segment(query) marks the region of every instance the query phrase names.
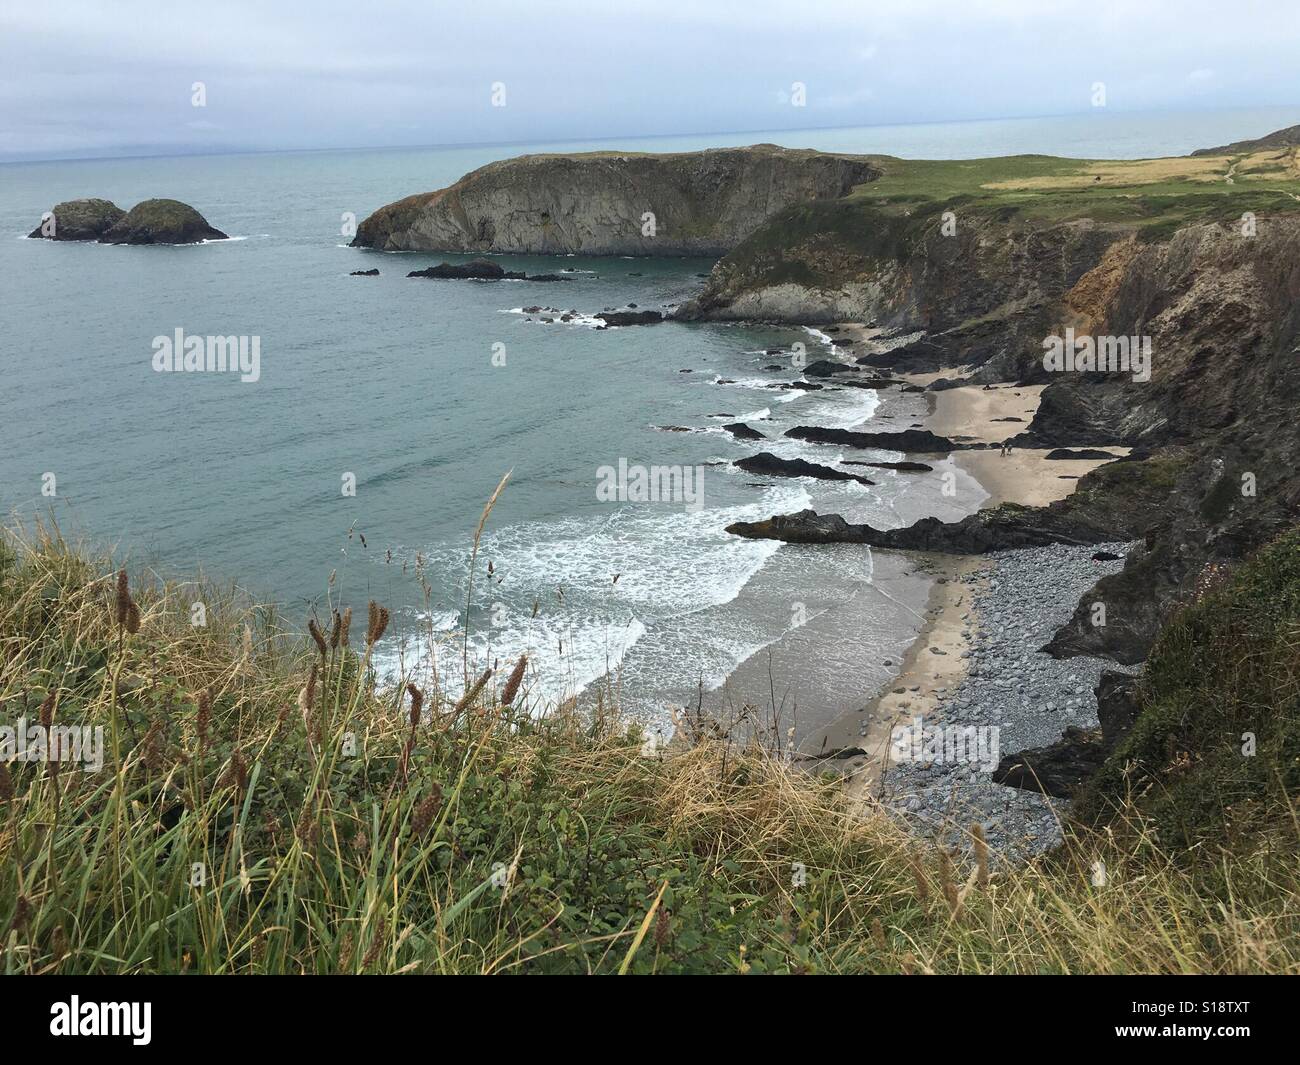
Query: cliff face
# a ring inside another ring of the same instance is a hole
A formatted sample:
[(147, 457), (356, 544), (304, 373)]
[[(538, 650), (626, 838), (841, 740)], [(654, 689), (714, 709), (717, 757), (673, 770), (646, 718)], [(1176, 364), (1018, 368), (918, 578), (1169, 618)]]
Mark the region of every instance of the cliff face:
[(801, 323), (861, 320), (904, 331), (924, 331), (929, 335), (906, 355), (916, 369), (995, 361), (983, 379), (1016, 375), (1005, 354), (1040, 342), (1064, 295), (1101, 261), (1108, 248), (1133, 231), (1127, 227), (1084, 219), (1042, 226), (983, 219), (962, 220), (951, 235), (944, 235), (942, 212), (935, 208), (903, 217), (852, 200), (789, 209), (769, 222), (716, 265), (701, 294), (678, 309), (677, 317), (687, 320), (771, 319)]
[[(601, 153), (526, 156), (487, 165), (443, 190), (409, 197), (377, 210), (361, 224), (352, 245), (383, 250), (615, 255), (720, 255), (730, 250), (773, 214), (794, 203), (845, 196), (854, 186), (874, 179), (879, 172), (866, 157), (836, 155), (763, 146), (656, 155)], [(653, 228), (647, 225), (646, 214), (653, 214)]]
[[(1186, 599), (1208, 568), (1237, 562), (1300, 518), (1300, 237), (1300, 215), (1260, 216), (1250, 237), (1236, 224), (1188, 224), (1161, 240), (1145, 240), (1131, 227), (1076, 221), (1038, 229), (988, 220), (943, 238), (935, 219), (913, 218), (891, 237), (886, 219), (853, 245), (842, 230), (767, 248), (761, 231), (717, 265), (702, 295), (679, 312), (687, 317), (724, 318), (745, 314), (859, 317), (928, 335), (904, 347), (862, 358), (868, 364), (913, 370), (974, 364), (976, 381), (1035, 380), (1048, 383), (1032, 423), (1014, 442), (1022, 447), (1129, 445), (1134, 458), (1102, 467), (1081, 480), (1075, 494), (1045, 509), (1003, 506), (948, 525), (930, 518), (904, 529), (880, 530), (859, 526), (812, 531), (812, 538), (954, 553), (980, 552), (1051, 542), (1143, 541), (1122, 570), (1083, 596), (1074, 618), (1052, 639), (1055, 655), (1096, 654), (1129, 664), (1143, 659), (1171, 610)], [(1071, 327), (1080, 335), (1151, 338), (1151, 379), (1134, 382), (1131, 374), (1048, 373), (1043, 367), (1043, 339)], [(736, 530), (741, 534), (806, 539), (809, 519), (796, 517)], [(1108, 625), (1093, 626), (1089, 606), (1098, 600), (1108, 603)], [(772, 223), (791, 231), (788, 213)], [(838, 251), (818, 257), (817, 246)]]

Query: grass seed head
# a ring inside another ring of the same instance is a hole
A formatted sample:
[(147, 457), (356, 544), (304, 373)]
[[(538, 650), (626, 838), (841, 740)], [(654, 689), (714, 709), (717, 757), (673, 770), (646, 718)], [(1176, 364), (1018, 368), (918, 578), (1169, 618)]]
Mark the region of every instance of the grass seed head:
[(525, 673), (527, 662), (527, 654), (520, 656), (508, 679), (500, 700), (503, 706), (511, 706), (518, 693)]

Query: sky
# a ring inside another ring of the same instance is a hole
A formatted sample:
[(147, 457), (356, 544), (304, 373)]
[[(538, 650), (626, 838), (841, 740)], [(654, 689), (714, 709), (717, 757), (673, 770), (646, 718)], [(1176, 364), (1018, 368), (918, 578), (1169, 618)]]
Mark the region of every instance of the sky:
[(1101, 82), (1106, 107), (1116, 111), (1186, 110), (1300, 104), (1300, 2), (1296, 0), (748, 0), (493, 0), (486, 2), (339, 0), (0, 0), (0, 159), (32, 159), (194, 152), (498, 143), (947, 121), (1083, 113), (1092, 108)]

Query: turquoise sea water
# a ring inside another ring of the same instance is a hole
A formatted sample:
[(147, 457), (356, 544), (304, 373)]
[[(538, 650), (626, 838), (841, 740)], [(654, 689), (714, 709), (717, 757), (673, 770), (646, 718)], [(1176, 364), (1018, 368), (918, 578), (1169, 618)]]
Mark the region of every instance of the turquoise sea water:
[[(66, 529), (119, 547), (136, 564), (171, 576), (198, 568), (280, 602), (293, 619), (324, 608), (332, 572), (334, 598), (361, 607), (372, 596), (396, 608), (395, 635), (448, 631), (463, 620), (469, 542), (483, 505), (505, 472), (513, 472), (483, 537), (470, 622), (479, 661), (532, 650), (554, 693), (576, 689), (626, 656), (625, 697), (652, 710), (720, 682), (737, 662), (779, 639), (800, 618), (839, 608), (871, 587), (873, 557), (738, 541), (721, 532), (727, 522), (813, 505), (889, 526), (929, 513), (956, 516), (930, 479), (880, 474), (876, 488), (751, 477), (725, 464), (758, 449), (720, 431), (723, 421), (746, 420), (774, 438), (792, 423), (850, 426), (872, 417), (878, 397), (860, 390), (800, 394), (767, 387), (797, 375), (768, 349), (803, 342), (815, 358), (824, 339), (798, 329), (674, 324), (599, 331), (579, 322), (545, 324), (519, 310), (537, 304), (590, 314), (606, 307), (660, 308), (693, 294), (710, 261), (500, 257), (501, 265), (534, 273), (573, 271), (567, 283), (427, 281), (404, 276), (444, 256), (376, 254), (348, 248), (342, 216), (445, 185), (484, 162), (534, 150), (677, 150), (765, 141), (833, 150), (944, 157), (1035, 151), (1084, 156), (1156, 156), (1258, 134), (1300, 120), (1300, 110), (1172, 116), (1092, 115), (1081, 118), (548, 145), (108, 160), (0, 165), (0, 333), (5, 371), (0, 401), (0, 511), (22, 517), (52, 509)], [(154, 195), (190, 202), (234, 240), (191, 247), (126, 248), (22, 239), (56, 201), (101, 196), (126, 207)], [(260, 336), (261, 378), (153, 372), (153, 337), (186, 334)], [(597, 497), (598, 469), (620, 461), (703, 468), (703, 505), (611, 503)], [(875, 660), (899, 631), (899, 615), (867, 610), (828, 652), (838, 661)], [(770, 450), (828, 460), (827, 450), (776, 440)], [(57, 497), (41, 496), (44, 474), (57, 477)], [(355, 475), (356, 496), (342, 493), (345, 474)], [(395, 664), (402, 644), (391, 640), (387, 663)], [(348, 276), (377, 266), (380, 278)]]

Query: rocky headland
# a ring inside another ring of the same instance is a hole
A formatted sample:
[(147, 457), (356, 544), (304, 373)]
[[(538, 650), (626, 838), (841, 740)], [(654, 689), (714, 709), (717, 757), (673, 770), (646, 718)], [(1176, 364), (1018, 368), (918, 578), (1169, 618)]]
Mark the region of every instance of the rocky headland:
[(616, 255), (720, 255), (735, 247), (774, 214), (795, 204), (841, 197), (879, 173), (867, 158), (760, 146), (669, 154), (595, 152), (571, 155), (532, 155), (487, 164), (445, 189), (414, 195), (378, 209), (361, 223), (352, 245), (386, 251)]

